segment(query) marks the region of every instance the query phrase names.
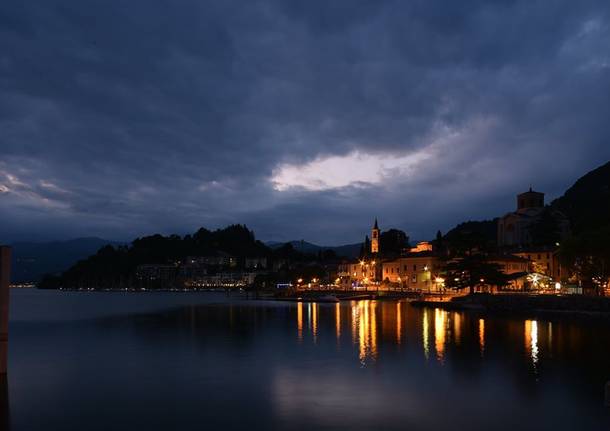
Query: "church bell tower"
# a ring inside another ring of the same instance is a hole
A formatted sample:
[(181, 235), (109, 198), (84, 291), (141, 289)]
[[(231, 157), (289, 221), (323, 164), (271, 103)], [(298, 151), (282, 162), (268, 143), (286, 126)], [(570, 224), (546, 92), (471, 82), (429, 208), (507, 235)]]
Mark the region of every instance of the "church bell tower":
[(378, 225), (377, 218), (375, 218), (374, 226), (373, 226), (371, 234), (371, 254), (375, 254), (379, 252), (379, 237), (380, 231), (378, 227)]

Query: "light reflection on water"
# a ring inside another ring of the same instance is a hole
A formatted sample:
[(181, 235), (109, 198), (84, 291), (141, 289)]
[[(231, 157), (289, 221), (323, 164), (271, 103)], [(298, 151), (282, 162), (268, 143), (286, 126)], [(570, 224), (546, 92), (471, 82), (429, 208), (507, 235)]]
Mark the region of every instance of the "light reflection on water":
[(303, 341), (303, 304), (302, 302), (298, 302), (297, 307), (297, 337), (299, 341)]
[[(403, 320), (403, 306), (409, 305), (399, 302), (381, 302), (373, 300), (364, 300), (360, 301), (351, 301), (348, 306), (337, 303), (333, 305), (335, 313), (326, 315), (333, 320), (336, 340), (340, 342), (342, 331), (341, 309), (349, 309), (351, 330), (351, 343), (358, 347), (358, 358), (362, 366), (375, 361), (379, 355), (378, 337), (382, 335), (378, 327), (380, 322), (384, 333), (390, 333), (398, 347), (403, 341), (403, 332), (413, 328), (405, 328), (407, 322)], [(430, 333), (434, 334), (435, 359), (441, 364), (445, 363), (447, 345), (459, 346), (462, 341), (462, 332), (468, 330), (463, 314), (459, 312), (450, 312), (440, 309), (423, 308), (421, 312), (421, 332), (420, 343), (426, 360), (430, 360)], [(308, 308), (309, 323), (306, 329), (310, 334), (314, 344), (318, 339), (319, 326), (325, 322), (320, 322), (320, 307), (325, 304), (298, 302), (296, 306), (297, 336), (298, 341), (303, 341), (303, 306)], [(540, 355), (538, 321), (534, 320), (525, 320), (523, 342), (535, 371)], [(486, 346), (486, 320), (478, 317), (476, 333), (480, 355), (484, 357)], [(548, 321), (546, 335), (546, 348), (549, 352), (553, 350), (552, 323)]]
[(338, 342), (340, 340), (341, 332), (341, 307), (339, 303), (336, 303), (335, 308), (335, 317), (336, 323), (335, 327), (337, 340)]
[(399, 346), (401, 344), (402, 324), (402, 302), (396, 302), (396, 342)]
[(458, 346), (461, 342), (461, 314), (458, 312), (454, 312), (452, 315), (453, 327), (454, 343)]
[(435, 343), (436, 355), (439, 362), (443, 364), (444, 358), (445, 346), (447, 330), (447, 312), (443, 310), (439, 309), (435, 309)]
[(485, 356), (484, 355), (485, 347), (485, 320), (483, 319), (479, 319), (479, 328), (478, 332), (479, 336), (479, 344), (481, 357)]
[[(534, 320), (526, 320), (524, 325), (525, 327), (525, 349), (529, 352), (534, 370), (536, 371), (539, 359), (538, 334), (538, 322)], [(552, 332), (548, 333), (549, 350), (552, 350)]]
[(328, 304), (231, 300), (223, 296), (198, 296), (200, 303), (144, 311), (139, 310), (150, 296), (127, 297), (138, 303), (137, 313), (112, 313), (126, 297), (96, 295), (94, 319), (70, 320), (69, 311), (82, 297), (41, 295), (39, 310), (50, 309), (55, 317), (64, 298), (71, 299), (62, 321), (49, 321), (41, 314), (25, 320), (19, 296), (15, 302), (17, 319), (11, 324), (10, 391), (12, 430), (31, 429), (198, 429), (203, 427), (213, 429), (410, 429), (535, 430), (609, 429), (610, 412), (603, 407), (603, 386), (610, 377), (610, 329), (603, 324), (501, 318), (429, 308), (418, 309), (405, 302), (365, 300)]
[(428, 313), (428, 309), (424, 309), (422, 317), (422, 339), (424, 354), (427, 361), (429, 358), (429, 328)]

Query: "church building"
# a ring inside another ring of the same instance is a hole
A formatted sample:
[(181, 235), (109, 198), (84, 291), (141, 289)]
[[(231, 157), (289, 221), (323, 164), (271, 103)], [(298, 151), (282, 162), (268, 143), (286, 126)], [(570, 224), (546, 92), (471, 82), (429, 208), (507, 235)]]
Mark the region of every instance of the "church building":
[(497, 233), (497, 241), (499, 247), (522, 247), (531, 244), (531, 237), (529, 231), (530, 227), (539, 220), (544, 209), (544, 193), (533, 191), (531, 187), (528, 192), (522, 193), (517, 196), (517, 210), (505, 215), (498, 220)]
[[(537, 223), (544, 219), (545, 211), (550, 211), (550, 217), (551, 221), (548, 220), (543, 223), (548, 223), (550, 228), (556, 230), (559, 239), (565, 237), (569, 231), (569, 222), (566, 216), (559, 211), (545, 208), (544, 197), (544, 193), (533, 191), (531, 187), (529, 191), (522, 193), (517, 196), (517, 210), (505, 215), (498, 220), (497, 229), (497, 243), (500, 248), (522, 250), (526, 248), (531, 248), (534, 243), (531, 233), (532, 227)], [(545, 244), (548, 246), (554, 246), (554, 244)]]

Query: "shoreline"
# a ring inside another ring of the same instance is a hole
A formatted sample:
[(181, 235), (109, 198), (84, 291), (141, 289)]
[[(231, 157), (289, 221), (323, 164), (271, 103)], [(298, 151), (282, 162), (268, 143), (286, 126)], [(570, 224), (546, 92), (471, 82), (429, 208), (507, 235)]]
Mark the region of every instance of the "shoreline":
[(610, 320), (610, 299), (603, 297), (580, 297), (516, 294), (506, 295), (472, 294), (449, 301), (439, 302), (441, 301), (420, 300), (410, 301), (413, 307), (439, 308), (448, 311), (460, 311), (497, 317), (525, 317), (548, 318), (567, 318), (601, 320)]
[[(279, 296), (277, 292), (265, 291), (256, 292), (239, 289), (209, 288), (191, 289), (50, 289), (63, 292), (132, 293), (136, 294), (155, 293), (222, 293), (229, 297), (242, 297), (246, 299), (285, 302), (337, 302), (366, 300), (389, 301), (405, 301), (418, 308), (436, 308), (448, 311), (467, 312), (475, 314), (497, 317), (517, 317), (604, 320), (610, 321), (610, 298), (599, 297), (514, 294), (495, 295), (479, 293), (456, 297), (446, 300), (450, 295), (431, 295), (412, 292), (389, 292), (381, 291), (359, 292), (331, 291), (307, 291)], [(332, 295), (336, 300), (329, 300)], [(48, 290), (32, 288), (38, 290)]]

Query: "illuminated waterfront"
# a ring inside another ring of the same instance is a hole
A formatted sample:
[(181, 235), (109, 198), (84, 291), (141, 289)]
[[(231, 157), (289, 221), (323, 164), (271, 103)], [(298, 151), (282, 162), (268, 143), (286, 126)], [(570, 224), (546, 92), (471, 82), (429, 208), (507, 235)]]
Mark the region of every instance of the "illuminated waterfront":
[(610, 410), (604, 407), (603, 388), (610, 375), (610, 328), (602, 323), (493, 318), (434, 309), (416, 309), (405, 302), (364, 300), (331, 304), (249, 301), (220, 294), (134, 293), (70, 293), (24, 290), (13, 293), (10, 366), (8, 388), (11, 420), (13, 430), (38, 429), (224, 429), (473, 429), (540, 430), (605, 429), (610, 423)]

